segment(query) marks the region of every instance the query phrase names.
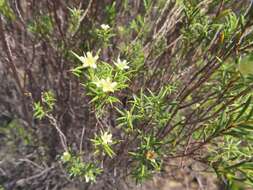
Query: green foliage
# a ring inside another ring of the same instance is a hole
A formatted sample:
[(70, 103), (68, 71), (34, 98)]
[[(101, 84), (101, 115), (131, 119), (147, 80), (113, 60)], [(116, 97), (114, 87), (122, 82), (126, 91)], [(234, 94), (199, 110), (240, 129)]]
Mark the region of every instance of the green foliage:
[[(28, 132), (26, 130), (21, 124), (18, 120), (15, 119), (10, 122), (10, 123), (5, 126), (1, 126), (0, 129), (0, 133), (5, 134), (5, 138), (2, 140), (7, 143), (9, 142), (9, 141), (14, 144), (17, 143), (24, 145), (30, 145), (33, 143), (34, 139), (33, 139), (31, 134)], [(16, 151), (16, 146), (15, 148), (14, 146), (12, 151)]]
[(196, 4), (189, 3), (191, 2), (187, 2), (183, 4), (184, 8), (184, 12), (186, 16), (186, 26), (183, 28), (182, 33), (184, 37), (187, 42), (191, 42), (193, 40), (204, 39), (208, 37), (209, 37), (209, 26), (210, 28), (208, 16), (204, 14), (199, 7), (198, 8)]
[(95, 29), (95, 34), (96, 38), (100, 41), (101, 44), (103, 44), (103, 46), (107, 47), (109, 44), (110, 40), (114, 35), (114, 34), (110, 26), (106, 24), (102, 24), (100, 27), (100, 28)]
[[(244, 102), (245, 98), (237, 102), (234, 106), (239, 109), (232, 115), (230, 114), (228, 109), (224, 111), (222, 115), (218, 118), (216, 126), (212, 126), (212, 130), (207, 129), (201, 138), (205, 138), (210, 139), (219, 137), (218, 144), (214, 143), (214, 146), (210, 147), (210, 153), (208, 158), (215, 171), (220, 175), (221, 175), (231, 182), (239, 181), (248, 184), (252, 185), (252, 147), (253, 122), (252, 118), (252, 104), (251, 95)], [(234, 109), (232, 106), (230, 109)]]
[(120, 112), (121, 117), (118, 118), (119, 126), (126, 128), (126, 131), (133, 131), (133, 126), (136, 125), (141, 124), (141, 122), (145, 121), (155, 126), (153, 130), (155, 131), (163, 127), (167, 122), (171, 114), (166, 111), (168, 105), (173, 105), (176, 103), (174, 102), (167, 103), (165, 99), (168, 95), (174, 91), (174, 87), (172, 86), (166, 86), (168, 87), (161, 88), (158, 94), (154, 94), (151, 90), (147, 90), (149, 94), (145, 94), (142, 89), (139, 96), (134, 95), (133, 100), (129, 102), (130, 104), (130, 110), (123, 110), (125, 111), (118, 110), (119, 114)]
[(0, 0), (0, 12), (3, 16), (11, 21), (13, 21), (17, 18), (16, 17), (7, 0)]
[(149, 11), (152, 6), (152, 1), (150, 0), (143, 0), (144, 7), (146, 11)]
[[(147, 88), (139, 88), (136, 94), (132, 91), (127, 101), (123, 103), (119, 94), (129, 89), (132, 81), (136, 77), (146, 80), (158, 73), (162, 75), (167, 72), (165, 68), (153, 68), (147, 65), (147, 59), (151, 62), (162, 57), (167, 47), (167, 36), (160, 36), (154, 41), (149, 52), (145, 51), (145, 42), (148, 38), (151, 24), (148, 16), (155, 3), (148, 0), (143, 0), (144, 13), (136, 14), (135, 18), (128, 22), (129, 27), (119, 26), (114, 30), (116, 10), (116, 3), (106, 6), (107, 21), (111, 26), (103, 24), (94, 30), (93, 39), (99, 45), (99, 51), (103, 52), (111, 47), (112, 37), (125, 39), (119, 45), (120, 56), (127, 60), (115, 60), (115, 54), (106, 61), (97, 58), (93, 60), (94, 67), (88, 65), (87, 55), (82, 56), (72, 53), (83, 65), (76, 66), (72, 71), (80, 80), (85, 89), (85, 93), (90, 97), (90, 104), (95, 107), (96, 118), (103, 118), (113, 110), (117, 110), (117, 130), (123, 130), (121, 135), (123, 144), (129, 148), (132, 161), (131, 173), (137, 182), (141, 182), (152, 176), (152, 174), (161, 170), (163, 161), (162, 152), (163, 148), (171, 148), (169, 153), (164, 150), (163, 154), (169, 154), (176, 156), (177, 152), (183, 150), (188, 143), (185, 139), (192, 137), (196, 144), (208, 143), (210, 152), (203, 155), (218, 174), (227, 180), (236, 179), (239, 168), (230, 171), (229, 166), (250, 158), (251, 145), (250, 147), (252, 124), (252, 103), (249, 91), (245, 91), (251, 83), (250, 77), (240, 77), (239, 73), (243, 74), (243, 68), (250, 74), (250, 59), (246, 60), (249, 70), (242, 62), (234, 64), (234, 59), (229, 59), (226, 63), (220, 58), (223, 48), (232, 46), (246, 23), (243, 15), (239, 16), (233, 10), (227, 9), (222, 10), (216, 14), (207, 14), (208, 10), (203, 9), (200, 5), (201, 1), (177, 1), (176, 5), (182, 8), (184, 16), (181, 29), (182, 40), (178, 51), (180, 55), (179, 59), (190, 54), (189, 46), (203, 47), (203, 53), (208, 59), (214, 57), (220, 66), (209, 79), (207, 83), (202, 85), (199, 91), (194, 89), (188, 95), (183, 105), (184, 99), (177, 99), (175, 94), (180, 92), (181, 81), (174, 81), (170, 84), (165, 81), (155, 90)], [(100, 132), (91, 141), (94, 147), (96, 155), (102, 156), (117, 157), (116, 151), (110, 146), (116, 143), (112, 140), (111, 132)], [(191, 118), (193, 122), (201, 117), (199, 124), (194, 125), (189, 128), (187, 124), (190, 113), (197, 118)], [(205, 97), (209, 91), (215, 92), (226, 100), (223, 104), (218, 97)], [(206, 60), (199, 58), (194, 66), (200, 72)], [(248, 184), (252, 176), (248, 169), (243, 171), (245, 180)], [(134, 135), (138, 143), (131, 150), (130, 139)], [(174, 63), (177, 59), (170, 59), (172, 68), (178, 68)], [(161, 8), (167, 2), (159, 1), (156, 5)], [(123, 5), (125, 13), (128, 6), (128, 1), (124, 1)], [(213, 7), (221, 5), (215, 1), (208, 6)], [(207, 121), (202, 124), (201, 119), (209, 117)], [(206, 101), (195, 101), (202, 96)], [(196, 78), (197, 84), (201, 82), (200, 78)], [(235, 95), (239, 93), (243, 93), (239, 98)], [(222, 89), (229, 88), (221, 94)], [(179, 68), (183, 70), (188, 70), (184, 67)], [(244, 136), (243, 142), (239, 137)], [(205, 54), (208, 50), (211, 54)], [(215, 144), (218, 140), (221, 144)], [(228, 86), (235, 81), (234, 85)], [(188, 107), (185, 111), (183, 106)], [(180, 70), (174, 72), (180, 72), (185, 73)], [(132, 35), (134, 40), (130, 40)], [(211, 47), (215, 50), (210, 51)]]
[[(54, 126), (61, 139), (55, 143), (60, 143), (65, 151), (62, 155), (61, 162), (70, 177), (93, 184), (98, 179), (106, 183), (112, 179), (114, 185), (130, 173), (137, 183), (143, 182), (162, 170), (167, 160), (178, 161), (177, 158), (186, 160), (182, 165), (187, 163), (188, 159), (201, 162), (211, 169), (232, 188), (236, 188), (237, 182), (253, 186), (253, 160), (252, 156), (253, 114), (252, 90), (253, 86), (252, 47), (253, 42), (251, 20), (244, 12), (247, 8), (246, 4), (229, 0), (225, 1), (177, 0), (173, 1), (159, 0), (142, 0), (138, 2), (125, 0), (110, 3), (93, 1), (90, 7), (87, 0), (78, 8), (70, 1), (67, 6), (63, 3), (54, 11), (49, 3), (50, 10), (40, 10), (46, 14), (31, 18), (26, 31), (33, 33), (31, 43), (40, 39), (44, 43), (32, 44), (32, 64), (40, 60), (42, 64), (33, 64), (30, 74), (46, 81), (40, 89), (51, 88), (55, 90), (42, 93), (41, 99), (33, 104), (33, 114), (41, 123)], [(0, 6), (1, 13), (12, 19), (12, 11), (5, 0)], [(25, 81), (19, 89), (31, 89), (34, 83)], [(15, 47), (10, 46), (11, 52), (19, 59), (19, 54), (15, 54)], [(29, 108), (30, 103), (20, 102)], [(66, 151), (70, 146), (72, 151)], [(45, 77), (43, 73), (50, 73)], [(61, 22), (57, 23), (57, 17)], [(79, 143), (79, 154), (77, 149)]]
[[(117, 91), (118, 91), (127, 87), (128, 75), (131, 73), (125, 70), (129, 68), (126, 60), (121, 61), (119, 57), (114, 63), (115, 67), (108, 63), (103, 61), (97, 61), (98, 57), (94, 59), (91, 55), (89, 60), (88, 57), (79, 57), (79, 61), (80, 61), (84, 64), (76, 67), (71, 71), (78, 77), (85, 76), (86, 82), (82, 85), (88, 90), (87, 94), (92, 98), (90, 102), (94, 104), (97, 110), (97, 113), (102, 113), (105, 106), (109, 104), (111, 105), (114, 103), (120, 101), (112, 94)], [(84, 67), (85, 64), (88, 67)], [(93, 65), (92, 67), (88, 65)]]
[[(224, 138), (224, 140), (223, 149), (217, 150), (217, 152), (213, 152), (214, 156), (215, 155), (212, 159), (213, 166), (215, 167), (215, 171), (221, 175), (223, 175), (230, 183), (233, 182), (239, 181), (252, 186), (252, 171), (253, 167), (252, 156), (252, 145), (248, 142), (244, 140), (238, 139), (231, 137), (228, 136)], [(217, 167), (217, 163), (219, 163), (218, 165)]]
[(145, 38), (148, 33), (150, 29), (150, 28), (147, 22), (146, 21), (144, 16), (138, 15), (137, 15), (135, 19), (131, 21), (130, 26), (130, 28), (135, 35), (136, 33), (136, 37), (140, 39), (145, 39)]
[(133, 152), (129, 152), (129, 154), (133, 157), (134, 163), (133, 162), (134, 167), (132, 173), (133, 177), (136, 181), (138, 183), (142, 182), (147, 179), (151, 177), (151, 174), (155, 172), (159, 172), (161, 168), (162, 162), (161, 156), (162, 154), (161, 150), (161, 146), (163, 143), (157, 139), (151, 134), (147, 135), (142, 135), (144, 134), (140, 133), (141, 135), (140, 144), (137, 149)]
[(117, 142), (113, 140), (112, 139), (112, 135), (111, 133), (107, 131), (108, 132), (103, 132), (101, 131), (100, 135), (95, 135), (95, 138), (90, 140), (93, 144), (95, 149), (95, 154), (102, 152), (106, 154), (110, 157), (112, 158), (115, 154), (111, 146)]
[(238, 67), (239, 72), (244, 76), (253, 75), (253, 55), (251, 54), (250, 54), (246, 56), (241, 59), (240, 60)]
[(40, 102), (34, 102), (34, 107), (33, 105), (34, 113), (34, 117), (38, 119), (42, 119), (44, 117), (50, 112), (53, 110), (54, 105), (56, 101), (56, 100), (52, 91), (47, 91), (42, 94), (42, 103)]
[(117, 15), (116, 8), (116, 2), (114, 1), (111, 5), (108, 5), (105, 7), (105, 11), (107, 15), (106, 18), (107, 19), (107, 23), (111, 24), (109, 25), (114, 25), (116, 16)]
[(72, 35), (75, 34), (75, 33), (78, 29), (80, 27), (80, 23), (82, 18), (83, 12), (83, 10), (75, 8), (71, 9), (73, 8), (69, 8), (70, 15), (70, 19), (68, 28), (68, 32)]
[(46, 15), (38, 16), (39, 17), (35, 20), (31, 21), (29, 25), (28, 26), (28, 31), (29, 31), (34, 34), (39, 36), (40, 37), (45, 38), (49, 37), (50, 34), (52, 34), (54, 26), (53, 20), (52, 19), (49, 15), (45, 14)]
[(43, 103), (45, 103), (49, 110), (50, 111), (52, 110), (54, 105), (56, 101), (54, 93), (51, 91), (47, 91), (42, 94), (42, 99)]
[(45, 111), (44, 111), (42, 106), (40, 102), (34, 102), (34, 117), (38, 119), (42, 119), (46, 114)]
[(124, 54), (127, 58), (133, 67), (133, 70), (136, 71), (140, 70), (143, 66), (145, 61), (145, 56), (143, 50), (143, 46), (141, 41), (138, 40), (134, 42), (125, 46), (121, 49), (122, 54)]
[(92, 183), (96, 182), (96, 178), (102, 171), (100, 168), (96, 167), (97, 166), (93, 163), (87, 163), (83, 162), (80, 156), (75, 156), (70, 154), (72, 153), (69, 152), (64, 152), (61, 158), (62, 161), (70, 177), (77, 178), (88, 183)]

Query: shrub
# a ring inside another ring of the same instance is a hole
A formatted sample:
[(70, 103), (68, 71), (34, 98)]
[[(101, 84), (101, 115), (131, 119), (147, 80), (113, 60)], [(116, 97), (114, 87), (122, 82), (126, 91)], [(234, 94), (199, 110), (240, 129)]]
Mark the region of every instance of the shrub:
[[(139, 184), (158, 173), (163, 172), (163, 168), (173, 161), (178, 162), (178, 169), (188, 160), (203, 164), (229, 187), (238, 182), (253, 187), (253, 161), (252, 154), (253, 114), (252, 89), (253, 85), (252, 42), (252, 6), (249, 2), (185, 0), (169, 1), (164, 0), (122, 1), (54, 1), (22, 2), (1, 0), (0, 5), (1, 16), (0, 21), (2, 75), (3, 79), (1, 93), (2, 109), (15, 116), (20, 122), (20, 127), (27, 133), (34, 148), (44, 149), (43, 160), (38, 153), (34, 162), (40, 165), (46, 162), (48, 167), (54, 165), (55, 172), (65, 173), (61, 180), (69, 179), (86, 184), (86, 188), (95, 188), (97, 184), (102, 184), (110, 189), (119, 186), (125, 179), (130, 183), (128, 175)], [(25, 187), (36, 188), (29, 185)]]

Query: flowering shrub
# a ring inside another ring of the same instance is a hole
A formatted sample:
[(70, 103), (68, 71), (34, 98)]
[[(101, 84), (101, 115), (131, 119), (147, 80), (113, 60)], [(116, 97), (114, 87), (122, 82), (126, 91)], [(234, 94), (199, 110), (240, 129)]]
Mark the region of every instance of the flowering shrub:
[[(252, 155), (253, 113), (252, 91), (253, 86), (252, 31), (253, 6), (248, 1), (219, 1), (181, 0), (169, 1), (165, 0), (119, 1), (54, 1), (27, 2), (18, 5), (16, 1), (1, 0), (0, 5), (0, 33), (2, 53), (1, 60), (3, 67), (3, 92), (0, 98), (3, 102), (1, 109), (5, 109), (21, 121), (20, 127), (30, 136), (28, 144), (33, 145), (34, 150), (43, 149), (43, 158), (35, 151), (34, 165), (47, 165), (47, 172), (40, 174), (46, 176), (50, 168), (54, 168), (55, 175), (61, 173), (60, 181), (82, 184), (87, 189), (96, 189), (101, 184), (108, 189), (119, 187), (124, 181), (142, 183), (160, 173), (173, 163), (178, 170), (187, 165), (187, 161), (204, 164), (208, 171), (215, 173), (218, 179), (228, 187), (234, 188), (240, 184), (253, 187), (253, 159)], [(31, 186), (35, 176), (30, 178), (22, 187), (41, 188), (41, 186)], [(58, 185), (63, 188), (66, 182)]]

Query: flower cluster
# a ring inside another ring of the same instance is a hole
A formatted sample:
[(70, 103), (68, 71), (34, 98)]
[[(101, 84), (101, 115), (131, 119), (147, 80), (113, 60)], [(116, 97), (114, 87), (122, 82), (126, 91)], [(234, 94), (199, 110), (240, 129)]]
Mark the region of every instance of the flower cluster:
[(102, 24), (101, 26), (101, 30), (102, 29), (106, 31), (110, 29), (110, 26), (106, 24)]
[(112, 135), (109, 131), (103, 132), (105, 131), (101, 131), (100, 135), (95, 135), (95, 138), (93, 139), (91, 139), (91, 141), (93, 144), (95, 148), (95, 154), (101, 153), (106, 154), (110, 157), (112, 158), (115, 154), (115, 153), (112, 148), (112, 144), (113, 145), (117, 142), (112, 139)]
[(80, 56), (73, 52), (72, 52), (75, 57), (77, 57), (79, 60), (80, 61), (82, 62), (82, 66), (81, 67), (85, 68), (89, 67), (95, 69), (97, 68), (97, 64), (96, 63), (98, 59), (98, 55), (93, 56), (91, 52), (87, 52), (87, 53), (83, 55), (85, 56)]
[(108, 77), (105, 79), (101, 79), (95, 82), (94, 82), (98, 88), (102, 88), (102, 91), (105, 92), (114, 92), (116, 88), (117, 84), (117, 82), (112, 82), (110, 78)]
[(108, 144), (109, 145), (113, 143), (112, 138), (112, 134), (110, 132), (106, 131), (107, 132), (101, 133), (101, 137), (103, 144)]
[(129, 69), (129, 66), (127, 61), (126, 60), (122, 60), (118, 57), (117, 61), (115, 62), (114, 63), (117, 68), (121, 70), (124, 70)]
[[(81, 73), (80, 69), (88, 68), (95, 69), (97, 68), (97, 62), (99, 58), (98, 54), (97, 53), (94, 57), (92, 53), (93, 52), (87, 52), (84, 56), (80, 56), (73, 52), (72, 53), (82, 64), (82, 65), (78, 67), (73, 69), (73, 72), (80, 73)], [(114, 81), (113, 81), (111, 77), (101, 78), (95, 77), (95, 79), (93, 82), (96, 86), (97, 88), (102, 89), (103, 92), (106, 93), (114, 92), (117, 88), (118, 83)], [(117, 69), (121, 70), (121, 71), (129, 69), (129, 63), (125, 60), (121, 60), (119, 56), (116, 61), (113, 62)], [(101, 25), (101, 28), (104, 30), (109, 30), (108, 25)]]

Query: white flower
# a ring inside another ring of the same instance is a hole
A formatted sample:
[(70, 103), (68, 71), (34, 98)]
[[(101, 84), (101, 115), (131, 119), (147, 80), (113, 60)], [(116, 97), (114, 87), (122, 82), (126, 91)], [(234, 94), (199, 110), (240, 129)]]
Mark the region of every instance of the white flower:
[(102, 79), (95, 82), (93, 83), (95, 83), (97, 87), (102, 88), (103, 92), (114, 92), (117, 85), (117, 82), (112, 82), (110, 78), (108, 76), (106, 79)]
[(101, 138), (104, 144), (108, 144), (108, 145), (112, 143), (113, 142), (112, 139), (112, 134), (107, 131), (108, 132), (101, 133)]
[(70, 161), (71, 157), (71, 154), (67, 151), (65, 151), (61, 157), (61, 159), (63, 162), (67, 162)]
[(113, 63), (117, 66), (115, 67), (119, 68), (121, 70), (129, 69), (128, 63), (129, 64), (126, 60), (120, 60), (119, 56), (116, 62)]
[(110, 29), (110, 26), (106, 24), (102, 24), (101, 27), (102, 29), (106, 31)]
[(84, 56), (80, 56), (73, 52), (72, 51), (73, 55), (74, 55), (81, 61), (83, 65), (81, 66), (84, 68), (90, 67), (96, 69), (94, 68), (98, 68), (97, 67), (96, 63), (99, 57), (98, 56), (98, 55), (93, 56), (91, 52), (87, 52), (85, 56), (85, 53)]

